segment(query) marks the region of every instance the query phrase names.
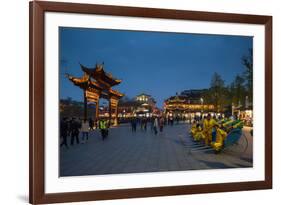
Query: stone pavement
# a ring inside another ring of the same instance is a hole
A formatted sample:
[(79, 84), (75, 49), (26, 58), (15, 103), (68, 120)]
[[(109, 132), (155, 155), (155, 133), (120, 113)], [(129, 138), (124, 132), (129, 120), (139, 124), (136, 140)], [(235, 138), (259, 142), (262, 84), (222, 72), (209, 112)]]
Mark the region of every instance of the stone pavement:
[(149, 125), (147, 131), (141, 131), (138, 126), (137, 133), (132, 133), (130, 125), (126, 124), (110, 129), (108, 138), (103, 142), (99, 130), (91, 131), (88, 143), (71, 146), (67, 150), (64, 146), (60, 150), (60, 176), (102, 175), (103, 174), (134, 173), (143, 172), (170, 171), (190, 170), (205, 169), (230, 168), (239, 167), (252, 167), (252, 138), (246, 131), (244, 132), (248, 140), (248, 144), (245, 138), (241, 138), (239, 144), (232, 147), (219, 154), (215, 154), (212, 150), (192, 141), (188, 133), (191, 125), (183, 123), (172, 126), (165, 126), (163, 132), (156, 135), (151, 131)]

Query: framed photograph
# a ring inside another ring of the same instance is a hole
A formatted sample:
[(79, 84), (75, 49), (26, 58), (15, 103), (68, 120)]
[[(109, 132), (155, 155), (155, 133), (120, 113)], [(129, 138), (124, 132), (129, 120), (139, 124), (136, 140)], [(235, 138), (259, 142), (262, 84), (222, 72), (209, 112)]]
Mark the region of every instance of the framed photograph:
[(35, 204), (128, 198), (265, 189), (272, 189), (272, 16), (267, 16), (146, 8), (112, 6), (85, 4), (32, 1), (30, 5), (30, 203)]

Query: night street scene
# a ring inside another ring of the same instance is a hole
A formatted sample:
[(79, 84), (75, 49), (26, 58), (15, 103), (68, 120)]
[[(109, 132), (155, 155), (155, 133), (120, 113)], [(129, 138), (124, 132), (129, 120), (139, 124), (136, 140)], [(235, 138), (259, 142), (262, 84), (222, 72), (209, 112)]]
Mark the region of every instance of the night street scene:
[(253, 38), (249, 36), (219, 35), (178, 33), (168, 32), (134, 31), (103, 29), (59, 27), (59, 167), (59, 177), (74, 176), (116, 174), (218, 169), (235, 168), (248, 168), (253, 166)]

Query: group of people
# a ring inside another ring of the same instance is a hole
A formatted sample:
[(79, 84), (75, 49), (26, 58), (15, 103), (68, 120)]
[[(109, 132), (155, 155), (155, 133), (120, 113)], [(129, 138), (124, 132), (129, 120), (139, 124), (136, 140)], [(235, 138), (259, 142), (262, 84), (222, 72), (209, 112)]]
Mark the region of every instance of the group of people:
[(145, 118), (139, 118), (141, 119), (136, 118), (132, 118), (131, 121), (131, 125), (132, 131), (134, 134), (137, 130), (137, 125), (140, 124), (140, 126), (141, 130), (142, 130), (146, 131), (147, 129), (147, 124), (149, 120)]
[(202, 120), (198, 121), (194, 120), (192, 124), (191, 133), (195, 141), (200, 141), (200, 140), (204, 142), (206, 146), (210, 145), (211, 146), (216, 150), (218, 150), (222, 145), (223, 140), (226, 138), (227, 134), (223, 129), (221, 129), (219, 124), (216, 118), (211, 116), (209, 113), (206, 117), (202, 118)]
[[(84, 121), (74, 117), (70, 118), (65, 117), (61, 119), (60, 124), (60, 132), (61, 142), (60, 147), (64, 146), (68, 149), (68, 139), (70, 136), (70, 144), (73, 146), (76, 140), (76, 144), (85, 143), (89, 140), (89, 132), (94, 130), (95, 129), (99, 129), (101, 133), (102, 139), (103, 140), (107, 139), (108, 133), (108, 129), (110, 125), (109, 120), (102, 118), (95, 122), (90, 118), (89, 120), (84, 119)], [(82, 137), (80, 140), (80, 132)]]
[(217, 118), (214, 116), (212, 117), (209, 113), (208, 115), (204, 117), (200, 120), (194, 120), (192, 124), (191, 130), (191, 134), (195, 141), (203, 141), (207, 147), (209, 145), (214, 148), (215, 152), (221, 150), (223, 143), (227, 136), (230, 131), (235, 128), (242, 128), (243, 126), (243, 122), (239, 120), (232, 119), (232, 116), (228, 119), (221, 118)]
[(164, 117), (160, 117), (146, 118), (137, 118), (135, 117), (131, 119), (131, 128), (133, 133), (135, 133), (137, 131), (138, 123), (140, 127), (140, 130), (145, 131), (147, 130), (147, 124), (150, 124), (150, 129), (156, 136), (158, 133), (158, 131), (163, 132), (164, 127), (165, 123), (165, 121)]

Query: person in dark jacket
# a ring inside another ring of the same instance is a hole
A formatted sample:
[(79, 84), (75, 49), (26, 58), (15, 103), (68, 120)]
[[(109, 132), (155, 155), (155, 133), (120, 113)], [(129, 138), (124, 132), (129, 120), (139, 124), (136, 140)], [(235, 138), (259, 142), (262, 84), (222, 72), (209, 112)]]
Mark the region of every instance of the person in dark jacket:
[(147, 118), (143, 118), (142, 121), (142, 126), (144, 131), (148, 130), (147, 129)]
[(60, 135), (62, 139), (62, 141), (60, 145), (61, 148), (64, 144), (67, 149), (68, 147), (67, 141), (68, 129), (68, 123), (66, 118), (63, 118), (60, 123)]
[(94, 124), (93, 120), (91, 119), (93, 118), (89, 118), (89, 126), (90, 130), (93, 130)]
[(73, 117), (70, 123), (71, 140), (71, 145), (75, 144), (74, 143), (75, 138), (76, 139), (76, 143), (79, 144), (79, 131), (81, 126), (79, 122), (74, 118)]
[(153, 123), (154, 133), (156, 135), (157, 135), (159, 126), (159, 122), (157, 117), (156, 116)]
[(159, 122), (159, 126), (160, 132), (163, 132), (164, 124), (164, 117), (160, 117)]
[(131, 122), (132, 132), (135, 133), (137, 128), (137, 120), (134, 116), (134, 118), (132, 118)]

